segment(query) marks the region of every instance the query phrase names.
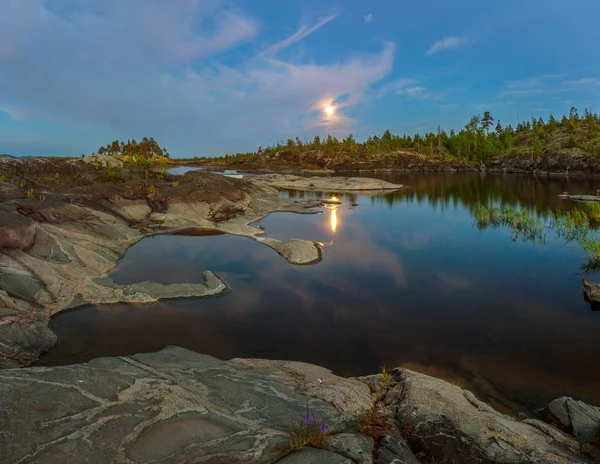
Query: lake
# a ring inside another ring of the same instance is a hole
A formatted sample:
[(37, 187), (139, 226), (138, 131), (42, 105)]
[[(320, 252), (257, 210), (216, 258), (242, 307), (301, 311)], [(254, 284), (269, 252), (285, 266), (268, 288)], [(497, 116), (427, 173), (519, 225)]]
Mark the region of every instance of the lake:
[[(154, 280), (165, 284), (200, 281), (204, 270), (218, 272), (232, 288), (225, 297), (205, 300), (176, 300), (141, 306), (117, 305), (96, 307), (88, 306), (57, 314), (50, 325), (59, 336), (58, 345), (40, 359), (42, 366), (85, 362), (95, 357), (125, 355), (158, 350), (167, 345), (177, 345), (224, 359), (247, 357), (298, 360), (326, 366), (341, 375), (375, 374), (382, 367), (402, 366), (450, 380), (471, 390), (501, 410), (530, 412), (559, 396), (567, 395), (600, 405), (600, 312), (593, 312), (582, 296), (581, 285), (587, 256), (579, 246), (566, 243), (549, 230), (545, 244), (513, 240), (513, 231), (504, 227), (478, 230), (473, 216), (478, 205), (509, 205), (527, 208), (543, 219), (553, 210), (573, 208), (573, 203), (556, 198), (559, 193), (595, 193), (599, 182), (589, 179), (470, 173), (465, 174), (380, 174), (370, 176), (410, 186), (402, 191), (375, 195), (337, 195), (345, 204), (316, 215), (272, 214), (259, 223), (268, 236), (280, 239), (301, 238), (324, 243), (323, 262), (309, 266), (291, 266), (273, 250), (244, 237), (225, 235), (201, 236), (162, 235), (144, 239), (127, 252), (110, 276), (120, 283)], [(330, 197), (324, 194), (284, 191), (280, 195), (302, 198)], [(599, 281), (600, 275), (591, 272), (586, 278)]]

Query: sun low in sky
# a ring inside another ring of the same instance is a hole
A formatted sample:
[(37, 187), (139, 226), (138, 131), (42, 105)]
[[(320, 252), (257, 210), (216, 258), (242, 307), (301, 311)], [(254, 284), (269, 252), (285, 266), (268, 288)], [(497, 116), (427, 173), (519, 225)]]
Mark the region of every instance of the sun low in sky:
[(335, 107), (330, 105), (324, 108), (324, 112), (329, 116), (333, 116), (335, 112)]

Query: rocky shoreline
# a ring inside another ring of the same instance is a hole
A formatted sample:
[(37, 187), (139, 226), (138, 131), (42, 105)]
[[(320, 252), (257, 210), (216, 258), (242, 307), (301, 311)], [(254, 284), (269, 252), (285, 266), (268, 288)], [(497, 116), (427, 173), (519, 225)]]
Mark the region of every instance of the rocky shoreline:
[[(356, 378), (342, 378), (321, 367), (297, 362), (248, 359), (221, 360), (176, 347), (168, 347), (158, 352), (125, 357), (97, 359), (85, 364), (51, 368), (12, 369), (0, 371), (0, 462), (37, 463), (65, 462), (114, 463), (162, 462), (167, 463), (354, 463), (405, 464), (427, 463), (462, 464), (485, 463), (519, 463), (590, 464), (600, 456), (596, 441), (600, 428), (600, 409), (566, 398), (557, 399), (539, 413), (541, 418), (516, 418), (498, 413), (469, 392), (439, 379), (400, 368), (388, 374)], [(319, 449), (308, 445), (290, 448), (294, 425), (307, 422), (307, 413), (325, 432)]]
[[(190, 229), (214, 230), (256, 239), (265, 232), (250, 224), (275, 211), (315, 213), (320, 205), (318, 201), (296, 201), (277, 198), (277, 190), (270, 187), (204, 173), (191, 173), (170, 182), (160, 179), (133, 180), (117, 184), (97, 182), (103, 172), (81, 163), (74, 164), (44, 160), (3, 159), (2, 172), (4, 179), (0, 186), (7, 198), (0, 205), (0, 368), (26, 366), (55, 343), (56, 337), (47, 326), (51, 316), (60, 311), (91, 303), (151, 303), (163, 298), (212, 297), (227, 292), (227, 285), (216, 275), (207, 270), (203, 282), (164, 286), (149, 282), (127, 285), (117, 285), (107, 275), (130, 246), (147, 236)], [(318, 261), (321, 253), (318, 244), (306, 241), (282, 242), (272, 239), (270, 245), (293, 263), (301, 264)], [(65, 170), (78, 179), (89, 176), (84, 185), (73, 185)], [(59, 180), (63, 185), (44, 186), (47, 178)], [(29, 179), (24, 187), (22, 179), (27, 174)]]
[[(202, 298), (218, 296), (228, 291), (227, 285), (219, 276), (207, 270), (204, 281), (163, 286), (152, 281), (120, 286), (107, 276), (129, 247), (148, 236), (196, 229), (226, 233), (250, 238), (275, 250), (291, 264), (313, 264), (323, 259), (320, 243), (303, 240), (282, 241), (262, 236), (265, 231), (250, 225), (272, 212), (319, 213), (321, 202), (317, 200), (301, 201), (279, 198), (277, 187), (302, 188), (306, 179), (292, 176), (275, 176), (257, 177), (249, 181), (200, 172), (170, 178), (133, 176), (118, 183), (101, 182), (109, 169), (78, 161), (58, 161), (46, 159), (23, 159), (4, 157), (0, 162), (3, 175), (0, 189), (5, 201), (0, 204), (0, 368), (27, 366), (56, 343), (56, 337), (47, 326), (51, 316), (61, 311), (88, 304), (145, 304), (168, 298)], [(312, 178), (310, 183), (326, 189), (396, 189), (404, 187), (376, 180)]]
[(186, 163), (190, 166), (207, 167), (220, 169), (235, 169), (247, 172), (266, 173), (278, 172), (301, 173), (335, 173), (354, 172), (358, 173), (395, 172), (481, 172), (527, 174), (545, 176), (554, 175), (596, 177), (600, 176), (600, 159), (581, 150), (573, 149), (566, 152), (554, 153), (532, 158), (527, 158), (505, 155), (493, 158), (480, 163), (474, 162), (466, 162), (462, 159), (433, 157), (410, 152), (403, 152), (376, 154), (363, 159), (344, 153), (331, 157), (322, 151), (312, 151), (299, 154), (284, 149), (270, 158), (263, 157), (256, 161), (241, 160), (228, 165), (211, 166), (208, 162), (202, 163)]

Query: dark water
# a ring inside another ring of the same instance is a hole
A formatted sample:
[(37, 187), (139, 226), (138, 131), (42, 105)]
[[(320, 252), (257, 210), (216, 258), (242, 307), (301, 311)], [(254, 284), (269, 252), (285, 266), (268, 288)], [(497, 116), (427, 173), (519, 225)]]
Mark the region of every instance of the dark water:
[[(448, 379), (471, 389), (498, 407), (513, 410), (531, 410), (560, 395), (570, 395), (600, 405), (600, 312), (592, 312), (580, 293), (586, 254), (574, 244), (566, 244), (550, 232), (544, 245), (511, 240), (512, 231), (502, 228), (480, 231), (474, 225), (473, 211), (480, 204), (510, 204), (529, 208), (543, 217), (552, 209), (573, 206), (557, 198), (559, 192), (594, 193), (598, 185), (594, 180), (518, 176), (398, 174), (378, 177), (412, 186), (402, 191), (378, 196), (340, 195), (344, 205), (320, 215), (273, 214), (260, 223), (269, 235), (278, 239), (299, 238), (324, 242), (324, 261), (312, 266), (292, 266), (268, 248), (240, 236), (159, 236), (145, 239), (130, 250), (111, 275), (120, 284), (152, 279), (164, 283), (199, 281), (204, 270), (212, 270), (224, 277), (233, 289), (229, 295), (218, 299), (169, 301), (147, 306), (90, 306), (58, 314), (51, 323), (61, 342), (41, 360), (47, 365), (81, 362), (100, 356), (124, 355), (157, 350), (167, 345), (177, 345), (225, 359), (236, 357), (255, 357), (298, 360), (324, 365), (344, 376), (374, 373), (382, 366), (405, 366)], [(283, 191), (282, 195), (310, 198), (316, 194)], [(600, 280), (600, 274), (587, 277)]]

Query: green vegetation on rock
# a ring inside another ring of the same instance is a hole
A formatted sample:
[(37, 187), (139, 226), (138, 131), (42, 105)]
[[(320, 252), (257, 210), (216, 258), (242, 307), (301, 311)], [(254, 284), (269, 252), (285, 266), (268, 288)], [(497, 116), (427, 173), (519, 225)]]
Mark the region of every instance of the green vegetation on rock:
[(150, 138), (144, 137), (139, 143), (135, 139), (122, 142), (116, 140), (98, 149), (97, 154), (113, 156), (122, 159), (127, 167), (139, 168), (150, 169), (154, 164), (158, 164), (162, 166), (167, 164), (167, 159), (171, 156), (166, 148), (161, 148), (159, 144), (151, 137)]

